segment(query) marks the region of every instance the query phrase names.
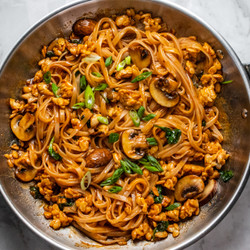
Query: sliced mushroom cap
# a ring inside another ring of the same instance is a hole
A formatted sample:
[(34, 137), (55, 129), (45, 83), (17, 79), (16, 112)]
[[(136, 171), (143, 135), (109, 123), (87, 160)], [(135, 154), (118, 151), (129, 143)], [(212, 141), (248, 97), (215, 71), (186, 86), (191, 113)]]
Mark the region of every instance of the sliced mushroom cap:
[(148, 50), (139, 45), (135, 46), (131, 46), (129, 49), (129, 54), (131, 57), (132, 61), (140, 70), (144, 68), (146, 68), (150, 65), (151, 61), (151, 56)]
[(141, 134), (135, 130), (134, 129), (130, 129), (125, 131), (124, 131), (122, 135), (122, 145), (124, 152), (129, 158), (134, 159), (140, 159), (144, 156), (145, 152), (144, 149), (146, 149), (148, 147), (145, 135)]
[(34, 115), (30, 114), (31, 113), (26, 113), (24, 116), (20, 115), (15, 116), (11, 121), (11, 128), (16, 137), (22, 141), (28, 141), (34, 137), (36, 132), (35, 127), (33, 126), (35, 119)]
[(180, 179), (177, 183), (175, 187), (175, 199), (178, 201), (184, 201), (187, 199), (192, 198), (203, 192), (204, 188), (204, 184), (203, 180), (199, 177), (195, 175), (189, 175)]
[(37, 170), (31, 167), (17, 167), (15, 171), (15, 176), (20, 180), (24, 182), (28, 182), (34, 179), (37, 173)]
[(73, 26), (73, 30), (74, 34), (80, 36), (80, 37), (88, 35), (90, 35), (93, 31), (96, 24), (96, 22), (94, 20), (90, 19), (80, 19), (76, 21)]
[(203, 205), (210, 201), (215, 194), (217, 189), (217, 181), (213, 179), (210, 179), (203, 192), (196, 196), (195, 198), (199, 200), (200, 205)]
[(86, 166), (89, 168), (98, 167), (103, 166), (109, 163), (112, 158), (112, 156), (111, 152), (107, 149), (103, 148), (98, 148), (100, 149), (96, 149), (86, 157)]
[(178, 93), (174, 91), (170, 94), (165, 91), (159, 87), (158, 81), (160, 81), (160, 79), (158, 78), (153, 78), (153, 79), (151, 82), (149, 87), (150, 93), (153, 98), (156, 102), (162, 106), (169, 108), (173, 107), (178, 104), (179, 100), (180, 99)]

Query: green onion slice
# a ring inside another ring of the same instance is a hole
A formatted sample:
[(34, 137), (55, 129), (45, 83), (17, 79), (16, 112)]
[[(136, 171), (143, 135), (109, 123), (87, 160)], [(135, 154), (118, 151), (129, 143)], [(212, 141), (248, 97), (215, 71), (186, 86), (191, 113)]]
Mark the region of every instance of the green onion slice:
[(113, 61), (112, 58), (112, 56), (108, 57), (105, 61), (105, 66), (107, 67), (111, 65)]
[(152, 72), (148, 71), (146, 72), (144, 72), (134, 78), (131, 82), (133, 83), (144, 80), (145, 79), (152, 75)]
[(135, 110), (131, 110), (130, 109), (129, 114), (135, 126), (138, 127), (140, 126), (140, 119), (136, 111)]
[[(89, 186), (91, 182), (91, 175), (90, 171), (87, 171), (85, 175), (83, 177), (80, 183), (80, 186), (82, 190), (86, 190)], [(86, 186), (86, 182), (87, 180), (87, 184)]]
[(122, 189), (122, 187), (118, 186), (114, 186), (108, 190), (109, 192), (113, 193), (117, 193), (121, 191)]
[(51, 82), (51, 72), (49, 71), (47, 71), (43, 76), (44, 81), (48, 84)]
[(74, 109), (79, 109), (84, 107), (85, 105), (85, 103), (84, 103), (80, 102), (82, 103), (77, 103), (72, 106), (71, 108)]
[(108, 118), (106, 117), (100, 116), (97, 118), (100, 123), (108, 125), (109, 123)]
[(87, 86), (84, 94), (85, 100), (85, 107), (91, 109), (93, 108), (95, 101), (95, 97), (92, 89), (88, 84)]

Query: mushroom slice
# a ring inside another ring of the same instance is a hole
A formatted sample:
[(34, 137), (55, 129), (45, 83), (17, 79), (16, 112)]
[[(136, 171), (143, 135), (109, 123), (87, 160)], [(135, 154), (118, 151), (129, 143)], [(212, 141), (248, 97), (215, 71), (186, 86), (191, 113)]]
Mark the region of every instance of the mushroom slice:
[(150, 65), (151, 61), (151, 56), (148, 50), (139, 45), (135, 46), (131, 46), (129, 49), (129, 54), (131, 57), (132, 61), (140, 70), (144, 68), (146, 68)]
[(94, 149), (94, 151), (87, 156), (86, 159), (86, 166), (89, 168), (91, 168), (103, 166), (109, 163), (112, 158), (112, 156), (111, 152), (107, 149), (103, 148), (98, 148), (100, 149)]
[(165, 91), (164, 92), (164, 88), (161, 88), (159, 84), (158, 84), (160, 80), (159, 78), (153, 78), (153, 80), (151, 82), (149, 87), (150, 93), (153, 98), (156, 102), (162, 106), (169, 108), (173, 107), (178, 104), (179, 100), (180, 99), (178, 93), (174, 91), (171, 93), (170, 94)]
[(189, 175), (180, 179), (177, 183), (175, 187), (175, 199), (178, 201), (184, 201), (187, 199), (192, 198), (203, 192), (204, 188), (204, 184), (203, 180), (199, 177), (195, 175)]
[(141, 134), (135, 130), (131, 129), (124, 131), (122, 135), (122, 145), (124, 152), (129, 158), (138, 160), (139, 159), (140, 159), (144, 156), (145, 152), (143, 149), (145, 149), (148, 147), (145, 135)]
[(11, 128), (16, 137), (22, 141), (28, 141), (34, 137), (36, 132), (34, 126), (33, 126), (35, 119), (34, 115), (30, 114), (31, 113), (26, 113), (24, 116), (20, 115), (15, 116), (11, 121)]
[(90, 19), (80, 19), (76, 21), (73, 26), (73, 30), (74, 34), (81, 37), (83, 36), (90, 35), (93, 31), (95, 27), (96, 23), (94, 20)]
[(15, 171), (15, 176), (20, 180), (24, 182), (28, 182), (34, 179), (37, 173), (37, 170), (31, 167), (28, 168), (24, 167), (17, 167)]
[(217, 189), (217, 181), (213, 179), (210, 179), (203, 192), (196, 196), (195, 198), (199, 200), (200, 205), (203, 205), (210, 201), (215, 194)]

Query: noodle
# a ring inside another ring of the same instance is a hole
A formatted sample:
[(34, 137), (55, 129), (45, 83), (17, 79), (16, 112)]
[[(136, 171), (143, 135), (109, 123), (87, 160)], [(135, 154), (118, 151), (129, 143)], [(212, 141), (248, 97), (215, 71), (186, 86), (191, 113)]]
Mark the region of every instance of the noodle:
[(195, 37), (178, 37), (174, 32), (170, 32), (160, 18), (154, 18), (148, 13), (137, 13), (132, 9), (128, 9), (127, 15), (117, 16), (115, 20), (105, 17), (96, 22), (92, 20), (78, 20), (74, 25), (69, 39), (57, 38), (48, 46), (43, 46), (42, 53), (45, 58), (38, 63), (41, 68), (23, 88), (22, 101), (10, 99), (12, 131), (19, 140), (18, 144), (12, 146), (13, 151), (6, 156), (11, 167), (15, 167), (16, 178), (25, 182), (35, 180), (30, 192), (33, 196), (44, 200), (44, 216), (51, 220), (50, 225), (55, 230), (72, 224), (85, 234), (102, 244), (126, 244), (130, 238), (153, 241), (168, 237), (169, 232), (176, 238), (180, 232), (177, 222), (199, 214), (200, 205), (206, 203), (211, 194), (206, 191), (206, 187), (213, 184), (220, 175), (219, 171), (229, 156), (221, 145), (223, 138), (219, 121), (219, 110), (213, 105), (223, 80), (221, 66), (214, 51), (209, 44), (198, 42)]

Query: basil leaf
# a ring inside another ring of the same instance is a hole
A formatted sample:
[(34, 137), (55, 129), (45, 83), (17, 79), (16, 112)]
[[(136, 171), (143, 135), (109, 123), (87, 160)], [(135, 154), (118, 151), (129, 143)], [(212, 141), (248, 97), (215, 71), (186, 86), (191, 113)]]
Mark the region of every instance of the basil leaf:
[(64, 203), (59, 203), (58, 206), (60, 210), (63, 210), (65, 206), (69, 207), (67, 206), (73, 206), (74, 202), (74, 200), (72, 199), (67, 198), (66, 200), (68, 201)]
[(149, 138), (146, 138), (147, 141), (150, 146), (157, 146), (158, 144), (155, 138), (153, 137)]
[(51, 72), (49, 71), (47, 71), (43, 76), (44, 81), (48, 84), (51, 82)]
[(173, 129), (171, 130), (170, 128), (158, 126), (159, 125), (155, 125), (155, 127), (157, 127), (164, 131), (166, 134), (165, 136), (167, 139), (168, 144), (176, 144), (178, 142), (181, 135), (181, 130), (177, 129)]
[(131, 110), (130, 109), (129, 114), (135, 126), (138, 127), (140, 126), (140, 119), (136, 111), (135, 110)]
[(34, 199), (42, 199), (43, 197), (44, 196), (40, 193), (39, 188), (40, 187), (34, 186), (30, 186), (30, 192)]
[(156, 227), (154, 228), (153, 233), (153, 240), (155, 239), (155, 235), (157, 232), (161, 232), (166, 231), (169, 225), (169, 222), (167, 221), (162, 221), (158, 222)]
[(206, 121), (204, 120), (202, 120), (202, 126), (205, 127), (206, 125)]
[(106, 117), (100, 116), (97, 118), (100, 123), (108, 125), (109, 123), (108, 118)]
[(97, 77), (102, 77), (102, 75), (98, 72), (92, 72), (91, 74)]
[(77, 103), (72, 106), (71, 108), (74, 109), (79, 109), (84, 107), (85, 105), (85, 103), (84, 103), (80, 102), (82, 103)]
[(55, 56), (54, 52), (52, 51), (47, 51), (46, 54), (47, 57), (51, 57)]
[(123, 168), (119, 168), (115, 170), (112, 176), (108, 178), (99, 185), (101, 186), (108, 186), (113, 184), (116, 183), (123, 173), (124, 172)]
[(144, 121), (148, 121), (152, 119), (157, 115), (154, 114), (149, 114), (141, 119)]
[(84, 74), (82, 77), (81, 75), (80, 82), (80, 87), (81, 91), (84, 91), (85, 90), (87, 85), (86, 77)]
[(134, 78), (131, 82), (134, 83), (140, 81), (141, 81), (147, 78), (151, 75), (152, 75), (152, 72), (148, 71), (146, 72), (144, 72)]
[(225, 182), (228, 182), (234, 175), (232, 171), (233, 170), (226, 170), (222, 171), (219, 171), (221, 179)]
[(140, 119), (143, 117), (145, 110), (145, 109), (142, 105), (138, 110), (137, 112)]
[(156, 203), (162, 203), (163, 198), (164, 198), (162, 194), (162, 190), (163, 192), (162, 187), (163, 186), (157, 185), (156, 186), (157, 190), (159, 194), (159, 196), (154, 195), (154, 194), (151, 190), (151, 194), (152, 194), (154, 199), (154, 203), (158, 204)]
[(122, 187), (118, 186), (114, 186), (108, 190), (109, 192), (113, 193), (117, 193), (121, 191), (122, 189)]
[(100, 91), (105, 90), (108, 86), (108, 84), (103, 83), (94, 88), (94, 91)]
[(59, 89), (59, 88), (55, 83), (52, 83), (51, 87), (52, 85), (52, 90), (55, 96), (58, 98), (59, 96), (57, 93), (57, 92)]
[(48, 151), (51, 157), (52, 157), (56, 160), (58, 161), (62, 159), (62, 158), (59, 154), (54, 151), (53, 146), (54, 141), (54, 137), (53, 137), (50, 142), (49, 145)]
[(121, 166), (123, 169), (125, 173), (130, 174), (132, 173), (132, 171), (128, 163), (123, 160), (120, 161)]
[(95, 101), (95, 97), (91, 87), (88, 84), (87, 86), (84, 94), (85, 100), (85, 107), (91, 109), (93, 108)]
[(165, 210), (170, 211), (175, 209), (181, 206), (181, 204), (179, 203), (174, 203), (165, 208)]
[(144, 174), (143, 173), (140, 167), (136, 164), (127, 159), (125, 159), (125, 162), (128, 163), (129, 166), (133, 172), (138, 174), (140, 175)]
[(233, 80), (227, 80), (229, 81), (224, 81), (220, 83), (222, 84), (228, 84), (233, 82)]
[(117, 133), (111, 133), (109, 136), (109, 140), (108, 138), (109, 143), (113, 143), (119, 140), (119, 134)]
[(113, 61), (112, 58), (112, 56), (108, 57), (105, 61), (105, 66), (107, 67), (111, 65)]

